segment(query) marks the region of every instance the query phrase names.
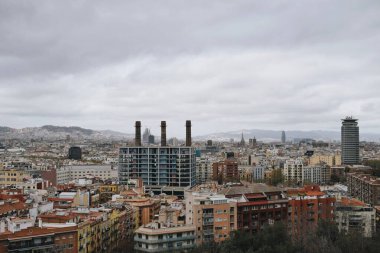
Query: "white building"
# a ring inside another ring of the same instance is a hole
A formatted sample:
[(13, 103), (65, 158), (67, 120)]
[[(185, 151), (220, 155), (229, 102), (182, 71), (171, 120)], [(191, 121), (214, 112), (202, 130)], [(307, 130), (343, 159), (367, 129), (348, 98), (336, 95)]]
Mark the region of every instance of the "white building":
[(103, 180), (111, 179), (118, 177), (118, 170), (113, 168), (111, 165), (70, 165), (68, 166), (64, 166), (58, 169), (57, 170), (57, 184), (62, 184), (88, 176), (92, 176), (97, 177)]
[(252, 180), (255, 181), (260, 180), (264, 180), (265, 171), (266, 167), (261, 165), (260, 165), (253, 167), (252, 172)]
[(283, 173), (285, 181), (300, 184), (309, 183), (324, 184), (328, 182), (330, 177), (330, 172), (327, 166), (323, 165), (304, 166), (302, 159), (296, 159), (294, 160), (287, 160), (284, 165)]
[(212, 178), (212, 162), (210, 158), (206, 157), (197, 157), (196, 160), (196, 176), (197, 182), (198, 184), (203, 183), (204, 183), (211, 180)]
[(135, 243), (135, 250), (138, 252), (175, 252), (179, 251), (182, 252), (189, 249), (195, 247), (195, 226), (189, 225), (178, 225), (164, 224), (156, 222), (153, 222), (139, 228), (135, 231), (135, 235), (134, 239)]
[(335, 212), (335, 221), (338, 227), (339, 231), (343, 231), (347, 233), (355, 231), (361, 234), (366, 237), (372, 237), (376, 231), (376, 210), (372, 207), (367, 206), (363, 205), (357, 205), (349, 203), (347, 204), (339, 205), (337, 206)]

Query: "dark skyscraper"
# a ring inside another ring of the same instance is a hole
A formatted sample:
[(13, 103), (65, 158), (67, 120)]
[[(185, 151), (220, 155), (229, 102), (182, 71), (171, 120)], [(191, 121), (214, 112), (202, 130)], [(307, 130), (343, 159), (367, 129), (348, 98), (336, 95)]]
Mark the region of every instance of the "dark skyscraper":
[(150, 144), (154, 144), (155, 143), (155, 139), (154, 135), (149, 135), (148, 139), (148, 143)]
[(285, 143), (286, 141), (286, 136), (285, 131), (282, 131), (281, 140), (282, 143)]
[(353, 119), (352, 117), (347, 117), (344, 119), (342, 119), (341, 135), (342, 163), (346, 165), (348, 165), (359, 164), (360, 160), (359, 159), (359, 129), (357, 119)]
[(82, 152), (81, 153), (81, 148), (77, 146), (72, 146), (74, 147), (70, 147), (69, 150), (68, 158), (70, 159), (77, 160), (81, 160)]

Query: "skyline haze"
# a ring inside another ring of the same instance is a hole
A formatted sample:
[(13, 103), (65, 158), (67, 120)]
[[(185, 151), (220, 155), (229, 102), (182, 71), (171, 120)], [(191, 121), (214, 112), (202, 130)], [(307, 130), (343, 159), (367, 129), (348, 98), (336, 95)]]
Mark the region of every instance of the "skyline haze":
[(107, 129), (133, 134), (133, 122), (141, 119), (143, 128), (150, 127), (157, 136), (161, 119), (168, 122), (168, 136), (185, 136), (185, 120), (192, 119), (194, 132), (198, 135), (242, 129), (311, 130), (340, 131), (340, 119), (352, 115), (359, 119), (362, 132), (379, 133), (380, 119), (374, 117), (380, 114), (379, 82), (380, 56), (379, 44), (380, 3), (376, 1), (284, 1), (269, 2), (257, 1), (170, 1), (150, 2), (115, 1), (112, 5), (99, 1), (69, 1), (61, 2), (27, 1), (0, 1), (0, 111), (1, 125), (17, 128), (46, 125), (77, 126), (93, 129)]

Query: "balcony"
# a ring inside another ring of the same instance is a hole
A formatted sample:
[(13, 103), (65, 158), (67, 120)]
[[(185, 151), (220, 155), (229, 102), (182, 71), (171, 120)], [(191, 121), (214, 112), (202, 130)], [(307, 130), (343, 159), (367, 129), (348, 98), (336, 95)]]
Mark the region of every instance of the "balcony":
[(155, 239), (146, 239), (135, 237), (134, 236), (134, 241), (137, 242), (147, 243), (151, 244), (162, 243), (169, 242), (182, 241), (195, 239), (197, 237), (194, 235), (190, 235), (192, 236), (187, 236), (177, 237), (169, 238)]
[(204, 236), (211, 235), (215, 234), (214, 233), (214, 231), (212, 230), (204, 230), (203, 233)]
[(54, 247), (54, 243), (53, 241), (49, 242), (38, 243), (34, 243), (31, 241), (29, 241), (22, 245), (18, 242), (19, 243), (10, 243), (8, 247), (8, 252), (16, 252), (23, 251), (32, 250), (32, 249), (36, 251), (36, 250), (53, 249)]
[(183, 251), (187, 249), (191, 249), (191, 248), (195, 247), (195, 244), (190, 244), (192, 245), (183, 245), (179, 247), (164, 247), (149, 249), (144, 248), (137, 245), (134, 246), (134, 249), (140, 252), (149, 252), (153, 253), (160, 252), (166, 252), (179, 251)]

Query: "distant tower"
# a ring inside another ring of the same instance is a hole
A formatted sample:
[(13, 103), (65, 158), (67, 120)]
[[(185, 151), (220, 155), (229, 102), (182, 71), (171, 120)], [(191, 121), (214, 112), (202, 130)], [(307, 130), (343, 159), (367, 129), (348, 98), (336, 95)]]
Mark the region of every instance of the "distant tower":
[(286, 143), (286, 135), (285, 131), (282, 131), (281, 140), (282, 143)]
[(360, 161), (359, 156), (359, 134), (358, 119), (354, 119), (351, 117), (347, 117), (344, 119), (342, 119), (341, 136), (342, 164), (347, 165), (359, 164)]
[(82, 152), (80, 147), (76, 146), (74, 146), (69, 148), (68, 158), (70, 159), (77, 160), (81, 160), (82, 156)]
[(154, 144), (155, 143), (155, 139), (154, 135), (149, 135), (148, 139), (148, 143), (150, 144)]
[(245, 142), (243, 134), (243, 133), (242, 131), (240, 144), (241, 146), (245, 146)]
[(150, 130), (151, 129), (145, 128), (145, 130), (143, 134), (143, 143), (148, 143), (149, 142)]

